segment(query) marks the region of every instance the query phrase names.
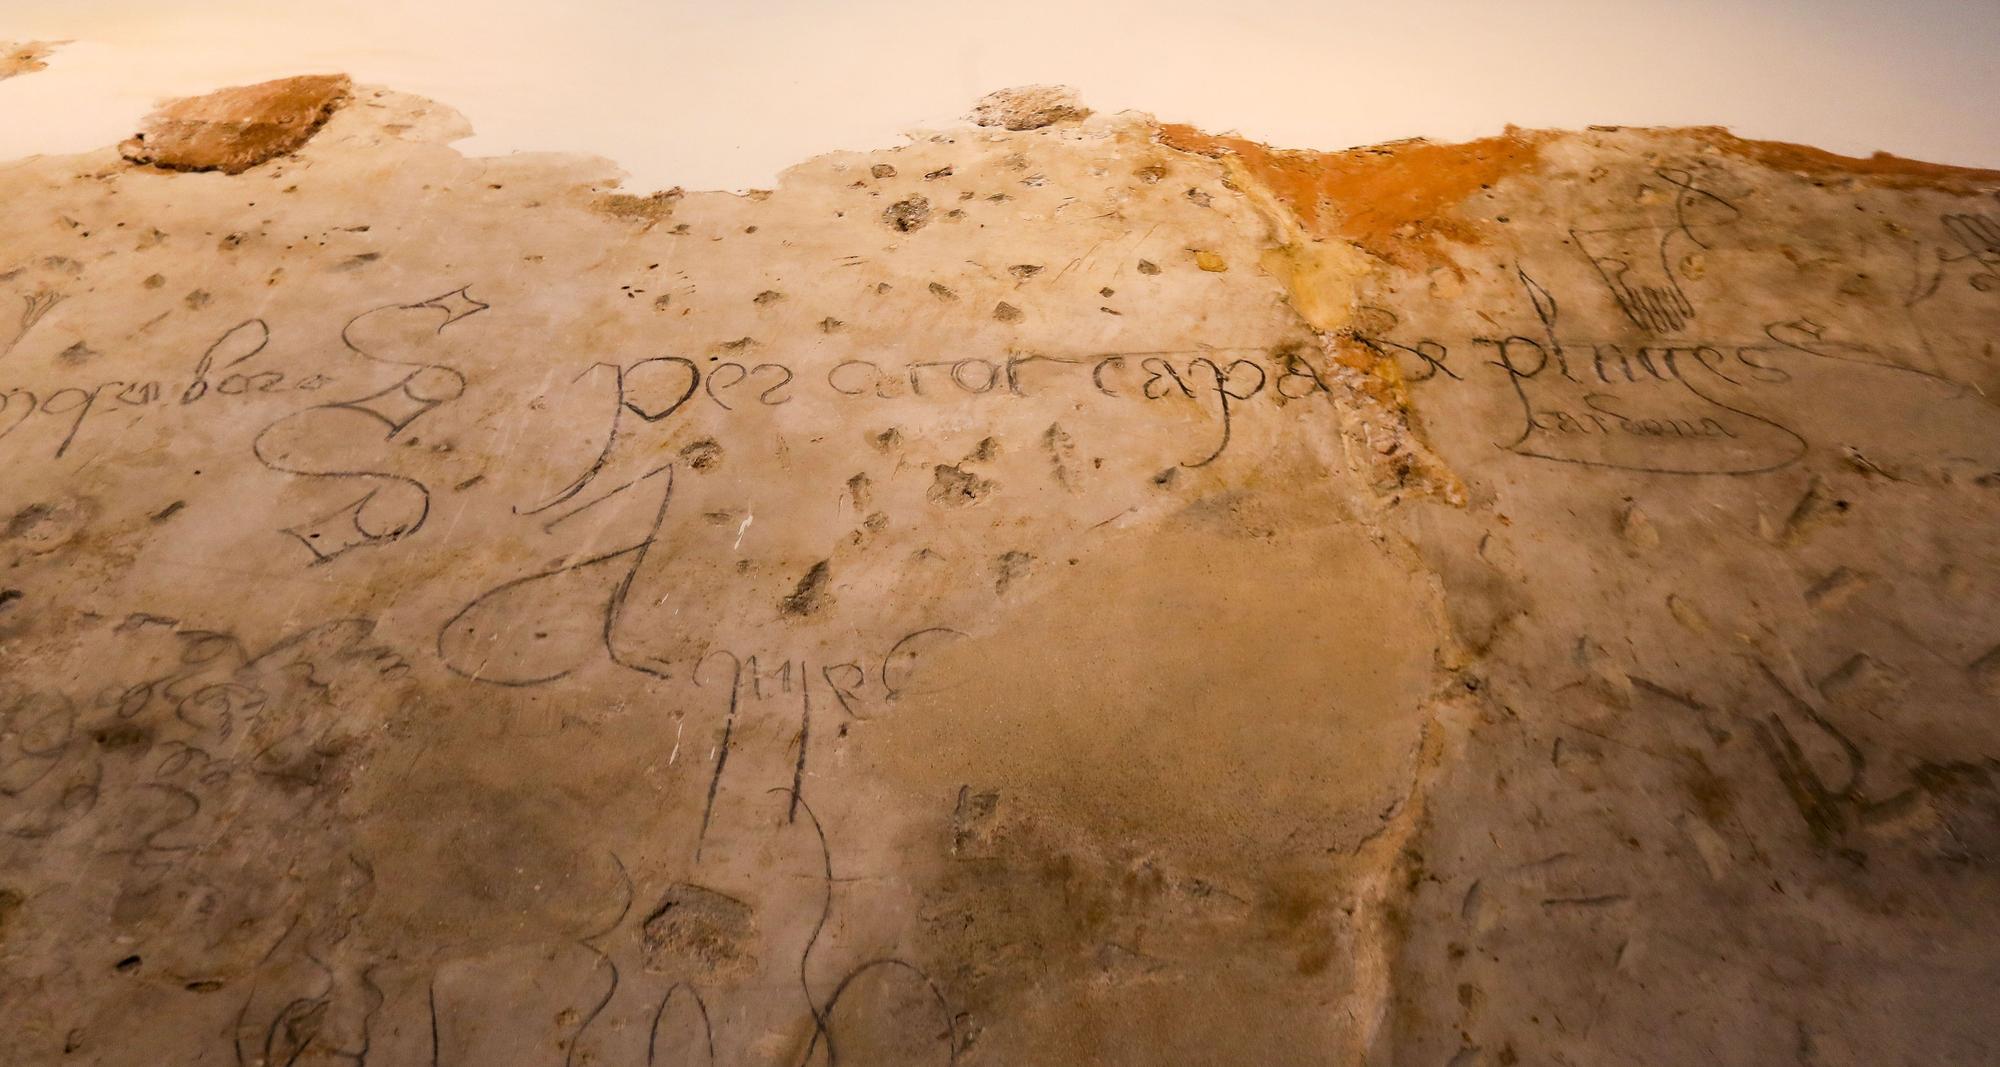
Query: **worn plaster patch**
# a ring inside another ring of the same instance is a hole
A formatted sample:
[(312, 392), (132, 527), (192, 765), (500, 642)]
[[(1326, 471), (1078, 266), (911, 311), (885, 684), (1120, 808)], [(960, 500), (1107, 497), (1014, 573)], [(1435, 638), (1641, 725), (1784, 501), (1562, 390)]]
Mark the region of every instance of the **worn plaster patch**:
[(2000, 180), (2000, 171), (1916, 160), (1879, 151), (1867, 157), (1846, 156), (1810, 146), (1780, 141), (1739, 138), (1724, 127), (1694, 127), (1684, 132), (1732, 157), (1781, 171), (1787, 171), (1818, 179), (1840, 178), (1865, 180), (1880, 189), (1927, 189), (1974, 193), (1990, 188)]
[(601, 195), (593, 202), (597, 210), (618, 219), (642, 223), (649, 228), (672, 217), (675, 206), (684, 198), (684, 191), (678, 187), (642, 195), (612, 192)]
[(0, 41), (0, 80), (43, 70), (47, 67), (47, 58), (68, 41), (40, 41), (12, 42)]

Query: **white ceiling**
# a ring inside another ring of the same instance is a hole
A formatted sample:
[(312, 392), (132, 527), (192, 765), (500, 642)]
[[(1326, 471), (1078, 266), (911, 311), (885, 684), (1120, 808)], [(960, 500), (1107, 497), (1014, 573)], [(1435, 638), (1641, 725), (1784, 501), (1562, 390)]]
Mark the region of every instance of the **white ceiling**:
[(1098, 109), (1137, 109), (1286, 146), (1333, 148), (1417, 135), (1456, 140), (1496, 132), (1502, 125), (1725, 124), (1745, 135), (1799, 141), (1857, 155), (1879, 149), (1932, 160), (2000, 168), (2000, 0), (1741, 0), (1598, 0), (1594, 3), (1446, 0), (1013, 0), (986, 4), (955, 0), (759, 0), (753, 3), (675, 0), (325, 0), (311, 4), (240, 0), (5, 0), (0, 39), (73, 38), (44, 72), (0, 82), (0, 159), (114, 143), (156, 99), (271, 77), (330, 69), (440, 99), (466, 113), (478, 131), (464, 151), (581, 150), (617, 159), (637, 187), (741, 188), (771, 185), (779, 169), (825, 150), (893, 144), (904, 129), (951, 120), (988, 89), (1037, 81), (1073, 84)]

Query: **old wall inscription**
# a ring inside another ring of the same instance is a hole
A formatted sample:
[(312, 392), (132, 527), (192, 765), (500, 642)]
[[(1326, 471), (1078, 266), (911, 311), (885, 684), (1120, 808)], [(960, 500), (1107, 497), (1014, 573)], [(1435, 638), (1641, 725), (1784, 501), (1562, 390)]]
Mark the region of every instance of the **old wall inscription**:
[(1999, 175), (1888, 159), (1853, 160), (1701, 130), (1518, 131), (1486, 142), (1292, 153), (1088, 109), (1056, 89), (993, 96), (970, 125), (800, 163), (771, 191), (629, 193), (599, 159), (461, 156), (464, 122), (437, 102), (321, 77), (170, 106), (133, 146), (0, 167), (0, 901), (0, 1023), (7, 1064), (860, 1064), (1984, 1062), (1999, 1048), (1983, 999), (2000, 972), (1989, 904), (2000, 887), (2000, 552)]

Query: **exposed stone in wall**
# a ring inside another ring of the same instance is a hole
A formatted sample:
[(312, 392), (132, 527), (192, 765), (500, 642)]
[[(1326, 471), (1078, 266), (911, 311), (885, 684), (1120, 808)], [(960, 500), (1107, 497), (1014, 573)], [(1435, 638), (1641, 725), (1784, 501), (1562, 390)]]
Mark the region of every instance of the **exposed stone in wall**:
[(1515, 131), (1487, 142), (1290, 153), (1029, 92), (987, 102), (992, 122), (801, 163), (765, 192), (625, 191), (601, 160), (461, 157), (462, 118), (410, 95), (329, 80), (233, 90), (163, 110), (135, 164), (114, 150), (19, 161), (0, 176), (0, 449), (0, 1017), (18, 1062), (500, 1064), (1984, 1062), (1996, 1051), (1985, 1003), (2000, 966), (1989, 906), (2000, 886), (1999, 424), (2000, 226), (1994, 174), (1737, 140), (1717, 130)]
[(125, 157), (134, 162), (187, 171), (217, 170), (233, 175), (293, 151), (305, 143), (347, 98), (352, 84), (343, 74), (296, 77), (225, 89), (207, 95), (171, 102), (149, 117), (139, 133), (120, 147)]
[(978, 126), (999, 126), (1012, 131), (1033, 130), (1066, 121), (1076, 121), (1089, 116), (1090, 110), (1083, 106), (1073, 90), (1059, 86), (1028, 86), (999, 90), (981, 99), (974, 108), (973, 117)]

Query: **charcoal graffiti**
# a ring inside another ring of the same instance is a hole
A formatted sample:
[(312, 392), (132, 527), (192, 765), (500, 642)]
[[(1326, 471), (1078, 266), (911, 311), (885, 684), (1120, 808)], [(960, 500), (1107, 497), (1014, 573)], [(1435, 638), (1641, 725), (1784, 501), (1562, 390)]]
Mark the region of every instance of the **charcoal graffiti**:
[(462, 396), (466, 377), (451, 366), (423, 361), (403, 352), (379, 348), (397, 328), (421, 341), (426, 326), (434, 335), (489, 306), (472, 299), (464, 288), (414, 304), (390, 305), (365, 312), (343, 326), (339, 339), (353, 356), (401, 374), (391, 384), (362, 396), (315, 405), (277, 419), (260, 432), (251, 446), (258, 461), (274, 472), (302, 477), (335, 487), (339, 497), (358, 490), (359, 495), (280, 531), (307, 549), (313, 564), (329, 563), (355, 549), (391, 543), (419, 531), (428, 516), (432, 492), (425, 483), (407, 475), (377, 468), (367, 459), (353, 456), (375, 442), (391, 444), (436, 408)]
[(993, 94), (968, 124), (804, 161), (759, 191), (623, 190), (607, 162), (554, 154), (464, 155), (451, 109), (393, 89), (310, 75), (171, 104), (123, 149), (17, 162), (0, 181), (0, 841), (0, 1060), (38, 1065), (779, 1065), (1991, 1062), (1992, 885), (2000, 867), (2000, 556), (1996, 174), (1881, 156), (1860, 160), (1703, 129), (1515, 130), (1462, 145), (1410, 140), (1335, 152), (1277, 148), (1083, 103), (1051, 86)]

